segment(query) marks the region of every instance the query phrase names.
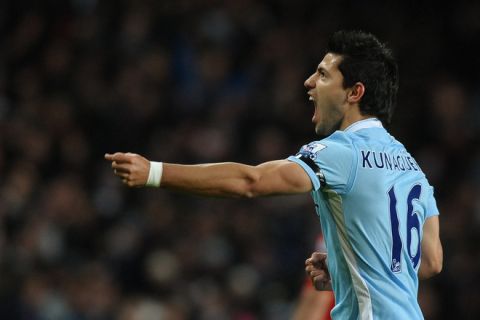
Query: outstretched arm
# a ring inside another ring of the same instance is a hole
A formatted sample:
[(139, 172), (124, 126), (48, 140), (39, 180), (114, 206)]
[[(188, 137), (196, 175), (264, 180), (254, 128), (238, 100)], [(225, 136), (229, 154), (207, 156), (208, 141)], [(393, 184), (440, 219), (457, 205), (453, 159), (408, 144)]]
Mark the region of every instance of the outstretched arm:
[[(276, 160), (255, 166), (251, 166), (233, 162), (191, 165), (184, 165), (164, 163), (160, 187), (201, 195), (210, 196), (243, 197), (252, 197), (279, 194), (290, 194), (311, 192), (312, 184), (307, 174), (298, 164), (285, 160)], [(145, 186), (149, 176), (151, 162), (140, 155), (131, 153), (105, 154), (105, 159), (112, 162), (114, 173), (121, 178), (124, 183), (131, 187), (138, 187)]]
[(439, 235), (439, 216), (430, 216), (425, 222), (423, 228), (423, 236), (421, 244), (422, 255), (421, 258), (421, 262), (418, 273), (419, 279), (427, 279), (441, 272), (443, 263), (443, 251)]

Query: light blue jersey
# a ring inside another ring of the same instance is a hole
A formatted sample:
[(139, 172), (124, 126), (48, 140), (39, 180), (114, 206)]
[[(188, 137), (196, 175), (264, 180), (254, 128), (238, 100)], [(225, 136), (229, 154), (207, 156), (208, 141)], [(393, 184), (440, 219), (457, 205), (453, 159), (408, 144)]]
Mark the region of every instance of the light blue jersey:
[(355, 123), (343, 131), (337, 131), (325, 139), (303, 146), (297, 155), (287, 158), (299, 164), (308, 174), (314, 187), (312, 194), (320, 221), (328, 252), (328, 265), (337, 306), (331, 312), (332, 319), (424, 319), (417, 300), (418, 284), (417, 274), (421, 255), (420, 248), (423, 224), (428, 217), (438, 214), (432, 188), (416, 162), (403, 145), (388, 133), (377, 119), (367, 119)]

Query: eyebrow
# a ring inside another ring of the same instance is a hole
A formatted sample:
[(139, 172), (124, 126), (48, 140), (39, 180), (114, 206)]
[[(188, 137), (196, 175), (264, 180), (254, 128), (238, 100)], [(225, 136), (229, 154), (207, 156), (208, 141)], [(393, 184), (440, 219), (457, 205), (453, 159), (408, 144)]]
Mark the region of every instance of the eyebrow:
[(319, 65), (318, 64), (317, 71), (322, 71), (326, 73), (327, 74), (329, 74), (327, 70), (323, 67)]

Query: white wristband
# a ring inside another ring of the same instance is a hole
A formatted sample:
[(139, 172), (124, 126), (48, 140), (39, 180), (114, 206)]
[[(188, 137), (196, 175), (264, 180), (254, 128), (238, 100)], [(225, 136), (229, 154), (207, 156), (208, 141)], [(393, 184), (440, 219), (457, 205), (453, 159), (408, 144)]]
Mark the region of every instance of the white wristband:
[(159, 187), (160, 185), (161, 180), (163, 171), (163, 164), (162, 162), (158, 162), (150, 161), (150, 166), (148, 179), (145, 185), (149, 187)]

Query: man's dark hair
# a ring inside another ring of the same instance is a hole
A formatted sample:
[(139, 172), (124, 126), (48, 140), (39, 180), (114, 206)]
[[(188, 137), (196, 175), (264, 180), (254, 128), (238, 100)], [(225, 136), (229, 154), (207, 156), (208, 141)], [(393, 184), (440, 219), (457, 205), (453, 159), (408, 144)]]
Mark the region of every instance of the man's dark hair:
[(360, 102), (360, 110), (362, 114), (375, 116), (387, 125), (390, 121), (395, 107), (399, 80), (398, 67), (390, 49), (373, 35), (362, 31), (337, 31), (330, 38), (326, 52), (342, 55), (342, 59), (338, 67), (344, 78), (343, 88), (351, 87), (357, 82), (363, 83), (365, 87), (365, 93)]

